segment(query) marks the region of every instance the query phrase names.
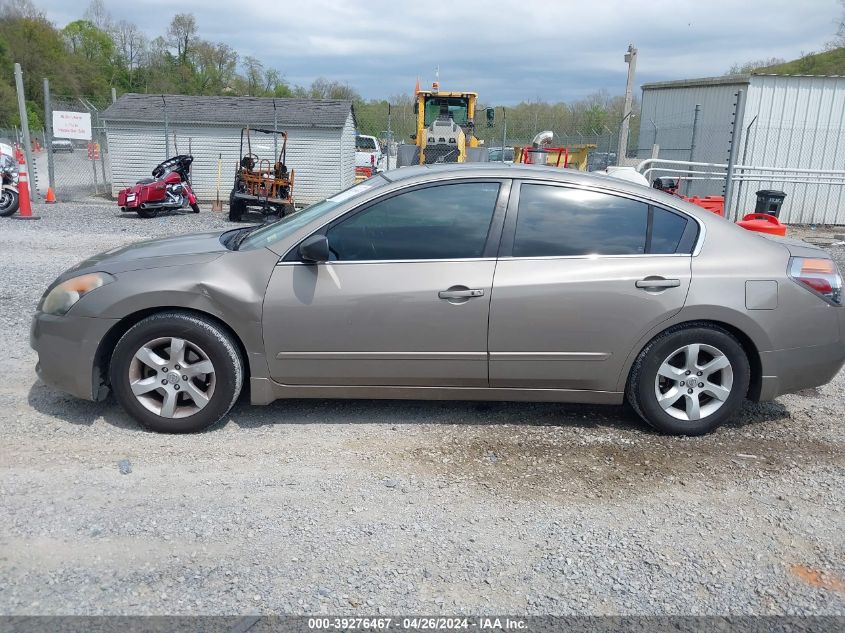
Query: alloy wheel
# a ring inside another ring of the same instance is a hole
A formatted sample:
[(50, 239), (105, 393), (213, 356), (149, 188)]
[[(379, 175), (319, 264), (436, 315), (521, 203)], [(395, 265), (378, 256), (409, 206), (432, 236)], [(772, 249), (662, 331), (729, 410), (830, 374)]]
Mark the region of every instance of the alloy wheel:
[(685, 421), (695, 421), (700, 420), (714, 413), (724, 405), (731, 393), (733, 385), (733, 368), (729, 359), (722, 351), (713, 346), (705, 344), (690, 344), (673, 351), (659, 366), (655, 380), (655, 396), (660, 407), (667, 413), (677, 419)]
[(131, 390), (138, 402), (152, 413), (165, 418), (182, 418), (190, 416), (202, 410), (212, 398), (215, 386), (215, 369), (207, 354), (197, 345), (186, 339), (173, 337), (162, 337), (149, 341), (136, 351), (129, 365), (128, 378)]

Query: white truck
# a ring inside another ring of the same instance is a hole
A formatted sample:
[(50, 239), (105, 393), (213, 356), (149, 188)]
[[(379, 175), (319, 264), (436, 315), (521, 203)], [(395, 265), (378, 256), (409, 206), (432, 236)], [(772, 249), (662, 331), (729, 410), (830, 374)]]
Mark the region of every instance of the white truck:
[(356, 135), (355, 167), (361, 167), (372, 168), (374, 172), (379, 171), (384, 169), (384, 157), (379, 143), (376, 137), (364, 135)]

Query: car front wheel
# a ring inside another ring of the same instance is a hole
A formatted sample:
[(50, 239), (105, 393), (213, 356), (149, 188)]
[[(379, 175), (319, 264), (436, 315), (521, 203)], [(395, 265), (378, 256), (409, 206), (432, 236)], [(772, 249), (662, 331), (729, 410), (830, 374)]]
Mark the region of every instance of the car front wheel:
[(740, 342), (729, 332), (712, 324), (673, 327), (653, 340), (642, 350), (632, 369), (627, 390), (627, 399), (634, 409), (648, 424), (665, 433), (681, 435), (701, 435), (711, 431), (729, 419), (739, 410), (747, 393), (750, 380), (750, 368), (747, 356)]
[(144, 427), (154, 431), (169, 433), (182, 433), (200, 431), (220, 421), (229, 411), (240, 393), (243, 382), (243, 364), (237, 347), (229, 334), (217, 324), (198, 315), (170, 310), (147, 317), (129, 329), (118, 342), (113, 352), (109, 372), (111, 386), (118, 401), (126, 411)]

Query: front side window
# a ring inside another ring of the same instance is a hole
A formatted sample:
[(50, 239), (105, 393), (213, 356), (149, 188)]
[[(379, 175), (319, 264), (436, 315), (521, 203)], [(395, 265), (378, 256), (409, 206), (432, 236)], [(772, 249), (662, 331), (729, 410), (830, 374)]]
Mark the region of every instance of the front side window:
[(474, 258), (482, 256), (498, 196), (499, 183), (473, 182), (434, 186), (405, 192), (380, 201), (331, 227), (326, 233), (334, 261), (441, 259)]
[(517, 221), (513, 249), (513, 257), (612, 255), (644, 254), (646, 250), (649, 208), (647, 204), (624, 198), (597, 192), (544, 185), (523, 184), (520, 191)]

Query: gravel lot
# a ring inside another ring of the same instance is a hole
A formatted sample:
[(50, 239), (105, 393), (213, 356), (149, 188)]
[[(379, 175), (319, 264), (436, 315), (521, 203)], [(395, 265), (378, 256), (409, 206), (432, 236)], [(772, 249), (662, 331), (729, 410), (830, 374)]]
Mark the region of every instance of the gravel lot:
[[(143, 432), (111, 401), (97, 404), (75, 400), (40, 384), (34, 373), (35, 354), (28, 346), (29, 319), (45, 286), (61, 271), (88, 255), (142, 238), (229, 226), (222, 214), (176, 215), (143, 221), (102, 203), (38, 207), (39, 223), (1, 219), (0, 376), (0, 614), (478, 613), (561, 614), (845, 614), (845, 398), (843, 373), (829, 385), (760, 405), (747, 404), (737, 422), (704, 438), (680, 439), (656, 435), (621, 408), (539, 404), (352, 401), (287, 401), (260, 408), (238, 403), (225, 426), (197, 436), (166, 436)], [(829, 247), (845, 270), (845, 247)], [(128, 460), (132, 471), (122, 475), (119, 461)]]

